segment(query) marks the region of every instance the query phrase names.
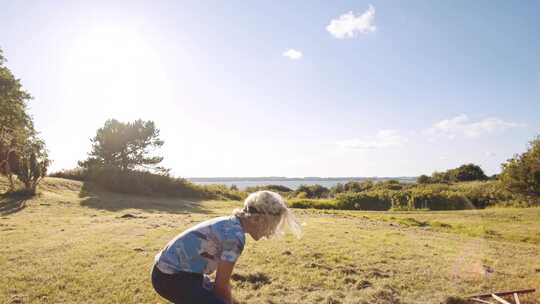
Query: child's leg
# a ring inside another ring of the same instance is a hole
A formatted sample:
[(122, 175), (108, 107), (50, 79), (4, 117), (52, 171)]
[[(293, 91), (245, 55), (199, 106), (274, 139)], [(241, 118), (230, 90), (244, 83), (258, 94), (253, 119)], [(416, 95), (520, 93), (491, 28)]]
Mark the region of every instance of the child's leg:
[[(212, 290), (209, 290), (203, 287), (204, 280), (203, 275), (199, 274), (185, 272), (173, 275), (165, 274), (160, 271), (154, 266), (152, 273), (152, 283), (157, 293), (164, 298), (176, 304), (227, 304), (215, 295)], [(214, 286), (208, 277), (206, 284), (210, 286)]]

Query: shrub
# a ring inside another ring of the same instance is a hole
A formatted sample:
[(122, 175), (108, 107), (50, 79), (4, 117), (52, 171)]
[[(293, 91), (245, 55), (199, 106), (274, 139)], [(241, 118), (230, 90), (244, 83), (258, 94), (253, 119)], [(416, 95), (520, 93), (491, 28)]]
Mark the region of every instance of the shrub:
[(343, 193), (336, 196), (337, 205), (338, 209), (353, 210), (389, 210), (391, 207), (391, 199), (380, 193), (359, 193), (349, 192), (347, 193)]
[(449, 183), (451, 178), (448, 172), (434, 172), (431, 177), (431, 182), (434, 183)]
[(264, 185), (260, 186), (254, 186), (246, 187), (244, 191), (249, 193), (258, 191), (263, 190), (267, 190), (282, 193), (288, 193), (293, 192), (293, 190), (285, 186), (281, 185)]
[(465, 195), (461, 193), (451, 186), (443, 184), (433, 184), (431, 185), (420, 185), (414, 188), (408, 189), (409, 200), (408, 205), (410, 209), (448, 210), (458, 210), (476, 208)]
[(235, 187), (228, 187), (225, 185), (197, 185), (182, 178), (174, 178), (167, 174), (159, 174), (146, 171), (139, 171), (131, 170), (125, 171), (115, 168), (94, 168), (88, 170), (84, 168), (79, 168), (64, 170), (50, 174), (49, 176), (54, 177), (83, 181), (90, 181), (109, 191), (130, 194), (166, 196), (173, 196), (200, 199), (242, 200), (247, 196), (246, 192), (239, 190)]
[(403, 189), (397, 190), (389, 189), (389, 185), (393, 187), (398, 184), (392, 183), (380, 183), (373, 186), (369, 191), (353, 192), (343, 192), (336, 194), (335, 200), (323, 199), (309, 199), (305, 192), (298, 193), (296, 198), (290, 200), (291, 207), (300, 208), (333, 209), (363, 210), (457, 210), (479, 208), (485, 208), (491, 206), (503, 206), (524, 207), (533, 206), (539, 202), (521, 199), (503, 188), (498, 181), (475, 181), (452, 184), (399, 184)]
[(501, 174), (500, 178), (505, 188), (510, 191), (519, 195), (525, 196), (528, 200), (537, 201), (540, 196), (540, 136), (530, 142), (528, 150), (520, 155), (516, 155), (511, 159), (502, 165), (503, 170)]
[(101, 168), (88, 171), (88, 179), (99, 185), (103, 188), (114, 192), (134, 194), (150, 195), (179, 196), (196, 198), (200, 197), (202, 198), (207, 194), (200, 190), (197, 186), (184, 179), (178, 178), (173, 178), (167, 175), (161, 175), (143, 171), (125, 171), (114, 168)]
[(373, 189), (377, 189), (396, 190), (401, 190), (407, 186), (403, 184), (402, 185), (399, 181), (393, 180), (387, 180), (389, 181), (385, 181), (374, 184), (375, 185), (371, 188)]
[(295, 197), (299, 197), (300, 193), (305, 193), (305, 197), (313, 199), (314, 198), (325, 198), (329, 197), (330, 191), (329, 189), (323, 186), (316, 184), (314, 185), (300, 185), (295, 191)]
[(450, 175), (451, 181), (457, 182), (481, 180), (487, 180), (488, 178), (480, 167), (471, 163), (472, 164), (466, 164), (454, 169), (448, 171)]
[(486, 182), (469, 182), (456, 184), (454, 188), (465, 196), (475, 208), (483, 208), (491, 206), (506, 204), (510, 201), (513, 201), (517, 198), (512, 193), (508, 191), (497, 181), (488, 181)]
[(392, 209), (393, 210), (412, 210), (415, 208), (414, 207), (411, 203), (410, 193), (409, 192), (401, 191), (394, 191), (390, 193), (390, 194)]
[(362, 183), (357, 181), (350, 181), (346, 183), (345, 183), (343, 187), (344, 192), (360, 192), (367, 189), (371, 188), (372, 184), (372, 183), (368, 186), (370, 187), (363, 187)]
[(419, 184), (428, 184), (432, 182), (430, 177), (426, 175), (421, 175), (417, 178), (416, 182)]
[(210, 185), (199, 185), (191, 184), (195, 187), (196, 191), (200, 191), (199, 197), (202, 198), (218, 199), (231, 200), (242, 200), (246, 198), (247, 194), (246, 192), (236, 189), (230, 188), (225, 185), (218, 184)]
[(331, 199), (289, 199), (288, 202), (289, 207), (296, 208), (304, 209), (308, 208), (321, 209), (338, 209), (337, 205), (335, 200)]
[(307, 199), (308, 197), (307, 193), (305, 192), (297, 192), (295, 197), (298, 199)]
[(361, 182), (355, 181), (348, 182), (344, 187), (346, 191), (350, 191), (357, 192), (367, 191), (373, 188), (375, 184), (374, 182), (370, 180), (366, 180)]
[(41, 179), (46, 176), (48, 167), (50, 163), (45, 145), (43, 141), (37, 138), (31, 138), (25, 142), (24, 146), (20, 150), (18, 157), (18, 167), (14, 173), (17, 177), (24, 185), (26, 191), (31, 194), (35, 194), (36, 192), (37, 186)]
[(338, 183), (328, 189), (330, 190), (330, 194), (328, 194), (332, 197), (336, 197), (334, 196), (345, 191), (344, 186), (342, 183)]
[[(428, 199), (426, 205), (427, 209), (432, 210), (455, 210), (474, 209), (474, 205), (462, 194), (457, 193), (452, 191), (442, 191), (444, 192), (434, 194)], [(416, 195), (413, 199), (417, 200), (422, 198)]]
[(350, 181), (344, 184), (340, 183), (338, 183), (334, 186), (329, 189), (330, 191), (329, 195), (333, 197), (334, 197), (338, 194), (346, 192), (358, 192), (367, 191), (373, 188), (375, 184), (370, 180), (359, 182), (361, 181)]
[(428, 176), (422, 175), (422, 182), (418, 181), (418, 183), (446, 183), (453, 182), (476, 181), (480, 181), (487, 180), (488, 178), (480, 167), (477, 165), (471, 163), (462, 165), (456, 168), (450, 169), (444, 172), (434, 172), (430, 178), (425, 178)]
[(70, 169), (66, 169), (49, 174), (50, 177), (54, 177), (68, 179), (74, 180), (83, 181), (87, 180), (88, 176), (88, 172), (86, 169), (78, 167), (79, 168)]
[(245, 197), (245, 193), (237, 190), (232, 190), (224, 185), (196, 185), (182, 178), (175, 178), (165, 174), (158, 174), (145, 171), (125, 171), (114, 168), (100, 168), (88, 172), (88, 179), (105, 189), (115, 192), (131, 194), (166, 196), (173, 196), (200, 199), (215, 199), (240, 200)]

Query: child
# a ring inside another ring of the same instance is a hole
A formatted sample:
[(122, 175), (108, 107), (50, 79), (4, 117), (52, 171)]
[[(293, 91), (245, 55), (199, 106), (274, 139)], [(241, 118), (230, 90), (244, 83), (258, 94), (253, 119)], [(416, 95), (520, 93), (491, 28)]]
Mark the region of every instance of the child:
[[(249, 195), (245, 201), (243, 209), (236, 209), (231, 216), (220, 217), (203, 222), (181, 233), (168, 243), (163, 250), (156, 255), (155, 262), (152, 272), (152, 284), (157, 293), (169, 301), (179, 304), (232, 304), (230, 279), (235, 263), (241, 254), (245, 244), (245, 233), (249, 234), (256, 241), (262, 238), (283, 234), (286, 225), (299, 238), (301, 234), (301, 228), (291, 211), (287, 207), (283, 199), (279, 194), (269, 191), (259, 191)], [(217, 270), (216, 278), (213, 290), (208, 281), (207, 275)]]

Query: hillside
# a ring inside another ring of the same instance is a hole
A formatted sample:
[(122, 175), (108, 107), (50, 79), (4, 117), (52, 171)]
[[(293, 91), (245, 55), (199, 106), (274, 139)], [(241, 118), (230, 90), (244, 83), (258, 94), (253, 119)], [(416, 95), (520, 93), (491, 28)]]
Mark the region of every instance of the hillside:
[[(255, 242), (250, 239), (235, 269), (233, 293), (240, 303), (439, 303), (447, 301), (447, 297), (504, 289), (540, 288), (540, 208), (523, 209), (496, 209), (438, 212), (379, 212), (295, 210), (304, 224), (305, 237), (298, 241), (287, 235), (284, 239)], [(163, 303), (150, 287), (149, 274), (154, 255), (175, 235), (193, 224), (212, 217), (230, 213), (240, 202), (205, 201), (199, 202), (176, 199), (121, 195), (102, 191), (88, 184), (56, 178), (46, 178), (40, 187), (40, 195), (31, 198), (3, 195), (0, 200), (0, 230), (3, 245), (0, 249), (0, 303)], [(521, 303), (540, 302), (540, 293), (536, 292)], [(0, 191), (7, 187), (5, 180), (0, 180)]]

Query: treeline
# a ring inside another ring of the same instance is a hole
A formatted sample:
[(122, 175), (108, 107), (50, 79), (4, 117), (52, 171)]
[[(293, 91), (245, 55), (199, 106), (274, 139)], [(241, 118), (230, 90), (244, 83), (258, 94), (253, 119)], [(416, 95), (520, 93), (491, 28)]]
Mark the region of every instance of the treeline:
[(451, 210), (481, 208), (492, 206), (517, 206), (521, 207), (540, 206), (540, 137), (531, 141), (526, 152), (516, 155), (501, 165), (502, 171), (500, 175), (487, 177), (479, 166), (472, 164), (467, 164), (442, 172), (434, 172), (431, 176), (423, 175), (418, 178), (417, 183), (407, 184), (391, 181), (377, 183), (369, 182), (352, 182), (337, 185), (328, 189), (318, 185), (300, 187), (289, 195), (291, 206), (301, 208), (339, 209), (360, 210), (414, 210), (418, 209), (437, 210)]
[(442, 172), (434, 172), (431, 176), (423, 175), (417, 178), (417, 183), (401, 183), (395, 180), (381, 182), (365, 181), (352, 181), (345, 183), (339, 183), (329, 188), (319, 185), (302, 185), (295, 190), (286, 187), (274, 185), (247, 188), (246, 192), (264, 189), (278, 191), (287, 198), (291, 207), (300, 208), (362, 210), (453, 210), (483, 208), (491, 206), (517, 206), (521, 207), (540, 206), (540, 137), (530, 142), (528, 150), (522, 154), (518, 154), (501, 165), (502, 171), (500, 175), (488, 177), (479, 166), (472, 164), (467, 164)]
[[(457, 168), (451, 169), (444, 172), (435, 172), (430, 176), (424, 175), (418, 176), (417, 182), (422, 184), (445, 183), (450, 183), (470, 181), (481, 181), (489, 179), (478, 165), (472, 164), (466, 164)], [(498, 176), (492, 176), (491, 179), (496, 179)]]
[(320, 197), (305, 195), (306, 192), (302, 192), (297, 196), (289, 195), (289, 202), (292, 207), (301, 208), (360, 210), (416, 210), (420, 209), (431, 210), (454, 210), (484, 208), (489, 206), (502, 205), (521, 206), (523, 207), (533, 205), (530, 201), (524, 200), (500, 187), (496, 181), (488, 181), (484, 182), (472, 182), (453, 184), (411, 184), (380, 182), (375, 184), (368, 182), (352, 182), (347, 185), (338, 185), (327, 189), (327, 195)]
[[(36, 193), (37, 186), (40, 180), (46, 175), (48, 167), (50, 163), (44, 141), (38, 137), (38, 133), (34, 126), (32, 117), (28, 114), (28, 102), (33, 98), (30, 94), (24, 90), (20, 82), (5, 65), (6, 61), (0, 48), (0, 162), (0, 175), (6, 176), (9, 182), (9, 192), (21, 192), (32, 195)], [(17, 180), (22, 184), (22, 188), (17, 189)]]
[[(456, 183), (421, 184), (417, 183), (401, 183), (395, 180), (380, 182), (368, 181), (352, 181), (345, 183), (339, 183), (329, 188), (319, 185), (302, 185), (295, 190), (279, 185), (273, 185), (249, 187), (244, 190), (249, 193), (260, 190), (268, 190), (277, 191), (287, 199), (290, 206), (296, 208), (359, 210), (454, 210), (483, 208), (491, 206), (518, 206), (523, 207), (532, 206), (536, 204), (533, 200), (528, 200), (501, 187), (500, 181), (495, 180), (462, 182)], [(230, 187), (236, 189), (235, 185)]]

